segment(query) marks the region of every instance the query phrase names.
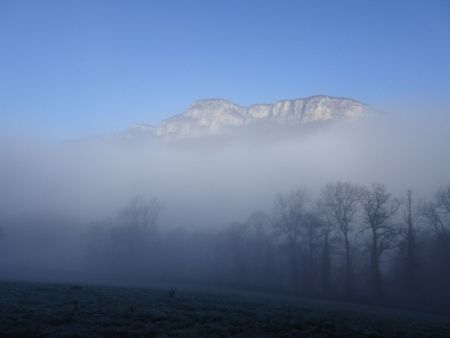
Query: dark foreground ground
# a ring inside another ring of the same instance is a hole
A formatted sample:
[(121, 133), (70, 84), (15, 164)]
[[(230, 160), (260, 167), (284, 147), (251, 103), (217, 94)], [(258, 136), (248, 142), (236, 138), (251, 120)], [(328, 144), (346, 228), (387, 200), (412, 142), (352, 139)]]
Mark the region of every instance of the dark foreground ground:
[(173, 299), (167, 290), (159, 289), (127, 288), (58, 284), (41, 284), (0, 282), (0, 337), (227, 337), (231, 336), (246, 337), (394, 337), (450, 337), (450, 319), (442, 317), (410, 312), (344, 304), (248, 294), (207, 290), (199, 291), (178, 289)]

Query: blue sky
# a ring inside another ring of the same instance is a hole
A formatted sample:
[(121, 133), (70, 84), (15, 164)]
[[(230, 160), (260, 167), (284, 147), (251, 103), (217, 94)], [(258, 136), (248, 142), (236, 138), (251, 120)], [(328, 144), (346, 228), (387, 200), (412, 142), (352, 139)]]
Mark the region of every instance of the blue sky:
[(104, 1), (96, 0), (38, 1), (0, 0), (0, 132), (16, 134), (34, 131), (41, 134), (58, 137), (87, 135), (122, 130), (134, 122), (156, 122), (182, 111), (195, 99), (222, 97), (243, 105), (320, 94), (352, 97), (372, 104), (382, 104), (397, 100), (420, 99), (450, 103), (450, 0), (395, 1), (323, 1), (319, 0), (301, 1), (265, 0), (185, 1)]

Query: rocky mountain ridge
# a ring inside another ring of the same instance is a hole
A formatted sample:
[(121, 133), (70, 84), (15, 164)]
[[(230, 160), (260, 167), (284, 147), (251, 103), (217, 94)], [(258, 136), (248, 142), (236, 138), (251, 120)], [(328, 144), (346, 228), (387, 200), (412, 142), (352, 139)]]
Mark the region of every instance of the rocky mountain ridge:
[(121, 138), (132, 139), (145, 137), (164, 140), (179, 140), (189, 138), (198, 138), (204, 136), (222, 135), (230, 131), (234, 128), (264, 122), (274, 123), (280, 125), (297, 125), (325, 121), (354, 119), (370, 111), (368, 106), (354, 99), (318, 95), (305, 98), (278, 101), (272, 104), (255, 104), (247, 107), (238, 105), (225, 99), (211, 99), (195, 101), (186, 111), (181, 114), (168, 118), (158, 125), (138, 124), (120, 134)]

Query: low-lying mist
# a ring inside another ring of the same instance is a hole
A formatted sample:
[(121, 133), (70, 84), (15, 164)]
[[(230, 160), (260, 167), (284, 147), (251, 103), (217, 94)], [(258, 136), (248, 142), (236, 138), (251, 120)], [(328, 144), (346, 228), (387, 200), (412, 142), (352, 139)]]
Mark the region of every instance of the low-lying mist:
[[(305, 190), (311, 205), (328, 182), (349, 181), (356, 185), (369, 187), (374, 182), (384, 183), (391, 194), (403, 201), (407, 189), (413, 189), (416, 202), (432, 198), (439, 187), (450, 182), (450, 153), (449, 122), (447, 118), (398, 118), (390, 116), (369, 116), (356, 120), (330, 123), (305, 127), (285, 135), (266, 126), (247, 132), (243, 129), (237, 133), (185, 142), (126, 142), (117, 138), (89, 139), (65, 142), (3, 140), (0, 145), (0, 229), (0, 275), (4, 278), (59, 280), (100, 280), (114, 282), (158, 280), (206, 281), (219, 284), (252, 286), (252, 280), (235, 280), (235, 260), (229, 252), (249, 249), (232, 246), (237, 244), (229, 239), (238, 234), (230, 224), (236, 221), (245, 222), (254, 211), (261, 210), (268, 215), (273, 211), (275, 195), (300, 188)], [(145, 238), (119, 229), (118, 225), (128, 223), (121, 217), (133, 208), (131, 201), (149, 200), (156, 201), (161, 208)], [(290, 290), (292, 282), (280, 267), (286, 266), (280, 236), (273, 234), (273, 243), (267, 247), (265, 262), (278, 266), (268, 283), (257, 284), (265, 289)], [(342, 252), (336, 244), (336, 258), (332, 260), (336, 270), (335, 280), (340, 281)], [(238, 266), (240, 276), (253, 274)], [(403, 210), (396, 219), (403, 220)], [(267, 279), (272, 272), (268, 266)]]
[(212, 227), (245, 217), (251, 210), (269, 208), (275, 193), (305, 186), (313, 195), (326, 183), (340, 180), (363, 184), (383, 181), (394, 193), (402, 193), (411, 187), (419, 194), (429, 194), (448, 181), (450, 169), (450, 140), (448, 136), (448, 121), (406, 120), (372, 116), (355, 121), (347, 121), (301, 130), (295, 136), (291, 131), (287, 136), (273, 135), (265, 128), (259, 136), (253, 131), (249, 137), (230, 135), (221, 139), (203, 138), (187, 145), (180, 141), (176, 143), (158, 143), (130, 144), (108, 139), (99, 139), (54, 143), (41, 141), (27, 142), (4, 142), (0, 147), (2, 163), (0, 170), (1, 199), (0, 212), (7, 214), (48, 213), (63, 213), (85, 220), (92, 220), (109, 215), (136, 195), (158, 196), (166, 205), (164, 218), (170, 223), (178, 225)]

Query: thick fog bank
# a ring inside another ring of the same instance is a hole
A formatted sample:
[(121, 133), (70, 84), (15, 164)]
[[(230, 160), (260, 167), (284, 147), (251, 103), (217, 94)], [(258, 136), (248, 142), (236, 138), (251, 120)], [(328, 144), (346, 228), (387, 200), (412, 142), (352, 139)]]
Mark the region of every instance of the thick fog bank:
[[(370, 116), (363, 119), (291, 128), (286, 133), (264, 126), (222, 136), (174, 143), (154, 142), (128, 142), (115, 138), (63, 142), (21, 141), (3, 140), (0, 144), (0, 278), (78, 282), (85, 281), (140, 284), (155, 283), (194, 283), (287, 293), (305, 296), (403, 306), (449, 313), (448, 266), (450, 253), (450, 181), (450, 143), (448, 119), (410, 119), (381, 116)], [(407, 189), (412, 189), (409, 201), (406, 194)]]
[[(136, 195), (156, 196), (165, 202), (166, 210), (163, 217), (166, 222), (189, 226), (216, 226), (244, 217), (251, 210), (268, 208), (276, 192), (290, 190), (296, 187), (306, 187), (313, 194), (328, 182), (341, 180), (364, 184), (376, 181), (383, 182), (396, 194), (413, 187), (417, 194), (428, 195), (449, 180), (450, 164), (450, 144), (448, 119), (438, 121), (424, 118), (420, 121), (385, 117), (369, 117), (365, 119), (315, 127), (311, 132), (301, 131), (298, 136), (272, 137), (269, 129), (255, 139), (254, 130), (251, 137), (229, 137), (218, 140), (204, 138), (189, 146), (181, 144), (120, 144), (116, 142), (100, 141), (69, 142), (58, 144), (40, 142), (10, 143), (4, 142), (0, 147), (2, 163), (0, 170), (0, 212), (8, 214), (24, 214), (30, 212), (67, 214), (85, 220), (92, 220), (108, 215)], [(213, 145), (205, 146), (209, 141)]]

